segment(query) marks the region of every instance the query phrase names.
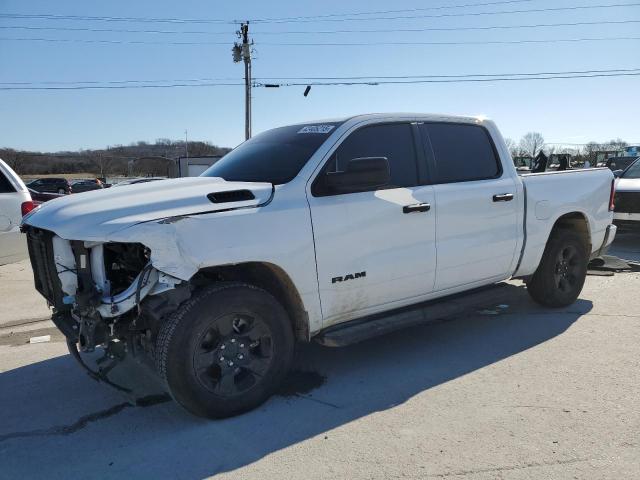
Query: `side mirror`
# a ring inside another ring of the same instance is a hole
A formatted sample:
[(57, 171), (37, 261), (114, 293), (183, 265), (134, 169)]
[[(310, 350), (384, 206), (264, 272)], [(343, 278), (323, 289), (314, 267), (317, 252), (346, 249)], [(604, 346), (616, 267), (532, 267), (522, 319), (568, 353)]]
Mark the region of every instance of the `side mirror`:
[(389, 184), (390, 180), (390, 171), (387, 157), (365, 157), (351, 159), (343, 172), (330, 173), (326, 174), (325, 181), (325, 186), (337, 192), (348, 191), (364, 191), (370, 189), (384, 186)]
[(615, 178), (617, 178), (621, 177), (624, 171), (625, 170), (617, 169), (619, 170), (615, 170), (612, 172)]

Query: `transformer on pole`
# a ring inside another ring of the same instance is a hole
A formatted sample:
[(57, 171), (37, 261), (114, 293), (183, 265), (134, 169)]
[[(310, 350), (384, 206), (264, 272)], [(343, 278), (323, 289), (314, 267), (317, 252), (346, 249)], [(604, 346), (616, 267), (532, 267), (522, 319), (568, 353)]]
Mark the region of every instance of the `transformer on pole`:
[(249, 41), (249, 21), (241, 24), (240, 29), (237, 34), (241, 42), (235, 42), (233, 49), (232, 47), (233, 60), (235, 63), (244, 62), (245, 74), (245, 139), (249, 139), (251, 136), (251, 90), (252, 86), (251, 75), (251, 54), (252, 42)]

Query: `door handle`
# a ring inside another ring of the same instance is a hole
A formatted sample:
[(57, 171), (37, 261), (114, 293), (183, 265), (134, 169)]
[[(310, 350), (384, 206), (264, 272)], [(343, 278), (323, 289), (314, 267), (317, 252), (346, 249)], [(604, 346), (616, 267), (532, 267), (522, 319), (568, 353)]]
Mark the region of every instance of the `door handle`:
[(513, 200), (514, 196), (513, 194), (509, 193), (505, 193), (503, 194), (499, 194), (493, 195), (493, 202), (504, 202)]
[(415, 204), (404, 206), (403, 209), (403, 213), (408, 214), (408, 213), (417, 212), (428, 212), (430, 209), (430, 204), (428, 203), (417, 203), (419, 204)]

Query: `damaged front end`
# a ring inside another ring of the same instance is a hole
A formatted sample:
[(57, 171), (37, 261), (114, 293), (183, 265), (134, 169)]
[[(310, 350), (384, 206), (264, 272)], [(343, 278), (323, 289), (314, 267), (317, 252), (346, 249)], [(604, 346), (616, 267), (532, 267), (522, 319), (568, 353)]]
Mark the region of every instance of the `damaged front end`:
[(50, 231), (29, 226), (25, 226), (36, 288), (53, 308), (52, 320), (71, 342), (79, 345), (81, 351), (91, 352), (98, 346), (104, 347), (111, 358), (121, 358), (128, 352), (135, 355), (140, 351), (152, 355), (157, 330), (164, 317), (176, 309), (180, 304), (191, 296), (190, 283), (157, 270), (152, 263), (150, 249), (139, 243), (100, 242), (63, 239)]

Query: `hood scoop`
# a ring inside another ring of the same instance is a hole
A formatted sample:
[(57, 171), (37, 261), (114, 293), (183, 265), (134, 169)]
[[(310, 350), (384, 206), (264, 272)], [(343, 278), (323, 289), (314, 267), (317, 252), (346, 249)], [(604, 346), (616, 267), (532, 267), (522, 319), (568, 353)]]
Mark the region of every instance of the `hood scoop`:
[(207, 197), (211, 202), (216, 204), (223, 203), (238, 202), (243, 201), (247, 201), (255, 199), (254, 194), (249, 190), (244, 189), (242, 190), (236, 190), (216, 192), (208, 194)]

